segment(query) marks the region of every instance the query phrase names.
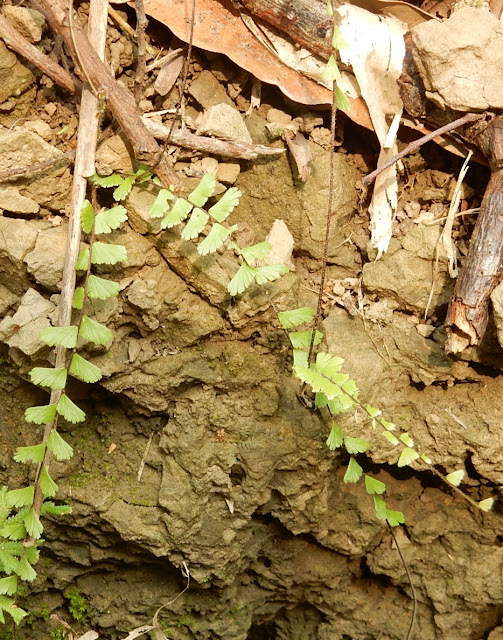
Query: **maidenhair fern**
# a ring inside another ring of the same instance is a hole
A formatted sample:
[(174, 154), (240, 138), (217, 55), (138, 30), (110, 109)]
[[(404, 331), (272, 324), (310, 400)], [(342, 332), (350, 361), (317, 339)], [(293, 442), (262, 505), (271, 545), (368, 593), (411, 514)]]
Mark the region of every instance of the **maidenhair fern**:
[(126, 209), (121, 205), (95, 214), (91, 203), (86, 201), (81, 212), (81, 225), (84, 233), (88, 234), (88, 245), (80, 251), (75, 270), (85, 272), (82, 283), (75, 291), (72, 307), (79, 313), (75, 325), (60, 327), (45, 327), (40, 334), (41, 340), (50, 347), (66, 350), (66, 367), (34, 367), (30, 373), (31, 381), (36, 385), (51, 390), (51, 398), (48, 404), (26, 408), (25, 417), (27, 422), (46, 426), (43, 440), (37, 444), (17, 448), (14, 458), (17, 462), (37, 465), (33, 484), (19, 489), (10, 490), (4, 486), (0, 491), (0, 572), (6, 575), (0, 579), (0, 624), (5, 622), (4, 614), (8, 612), (17, 624), (27, 613), (16, 605), (15, 597), (19, 589), (18, 580), (32, 582), (37, 576), (34, 566), (38, 559), (38, 547), (44, 529), (39, 517), (48, 514), (62, 514), (70, 512), (70, 506), (55, 504), (50, 498), (56, 497), (58, 486), (49, 473), (51, 457), (59, 461), (69, 460), (74, 451), (58, 430), (59, 419), (72, 423), (79, 423), (85, 420), (85, 412), (69, 398), (66, 392), (68, 377), (72, 376), (87, 384), (97, 382), (101, 377), (100, 369), (76, 351), (87, 342), (102, 346), (109, 344), (113, 336), (111, 330), (85, 314), (85, 302), (87, 298), (103, 300), (118, 294), (120, 286), (115, 282), (96, 275), (92, 271), (93, 265), (115, 265), (127, 258), (124, 246), (95, 240), (96, 236), (105, 235), (118, 228), (127, 218)]
[[(367, 493), (372, 495), (377, 518), (385, 520), (392, 526), (396, 526), (404, 522), (404, 516), (402, 512), (389, 509), (383, 496), (387, 488), (384, 483), (364, 473), (354, 456), (366, 452), (370, 445), (366, 438), (345, 436), (334, 416), (358, 407), (370, 418), (373, 429), (382, 428), (381, 434), (393, 445), (403, 447), (396, 464), (399, 468), (410, 465), (416, 461), (421, 461), (472, 504), (482, 511), (489, 511), (494, 503), (492, 498), (476, 502), (457, 488), (464, 477), (464, 470), (458, 470), (444, 477), (432, 467), (432, 461), (424, 454), (417, 451), (413, 440), (408, 432), (397, 429), (396, 425), (382, 417), (382, 411), (368, 404), (364, 405), (358, 398), (359, 391), (353, 379), (341, 371), (344, 359), (319, 351), (314, 362), (309, 366), (308, 355), (313, 330), (295, 331), (289, 330), (313, 321), (314, 311), (309, 306), (277, 314), (281, 325), (288, 332), (293, 351), (293, 374), (315, 393), (315, 408), (328, 410), (331, 420), (330, 433), (326, 442), (330, 450), (344, 448), (350, 457), (344, 479), (345, 483), (357, 483), (363, 476)], [(317, 331), (314, 342), (315, 346), (321, 342), (322, 334)]]

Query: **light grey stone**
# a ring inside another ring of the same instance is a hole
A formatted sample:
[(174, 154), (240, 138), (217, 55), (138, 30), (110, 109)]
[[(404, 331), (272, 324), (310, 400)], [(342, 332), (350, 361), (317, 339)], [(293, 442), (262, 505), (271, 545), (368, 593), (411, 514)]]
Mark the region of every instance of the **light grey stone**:
[(441, 107), (462, 111), (480, 111), (503, 108), (503, 24), (491, 13), (485, 9), (467, 7), (463, 7), (452, 14), (448, 20), (441, 22), (434, 20), (423, 22), (412, 29), (412, 52), (415, 63), (424, 82), (427, 97)]
[(36, 281), (52, 291), (57, 291), (62, 277), (63, 269), (67, 247), (67, 224), (42, 231), (38, 234), (33, 250), (28, 253), (24, 260), (28, 268), (29, 273), (34, 277)]
[(29, 289), (22, 298), (19, 307), (13, 316), (6, 317), (0, 323), (0, 339), (12, 348), (17, 348), (30, 357), (46, 346), (40, 339), (39, 335), (41, 330), (45, 327), (50, 325), (48, 317), (55, 309), (55, 305), (41, 296), (35, 289)]
[(0, 131), (0, 166), (5, 170), (25, 167), (48, 160), (56, 160), (55, 164), (41, 171), (28, 173), (13, 179), (8, 183), (1, 183), (0, 188), (0, 194), (8, 194), (9, 189), (15, 186), (21, 195), (32, 200), (41, 206), (55, 210), (64, 210), (69, 200), (71, 185), (71, 177), (69, 169), (70, 160), (66, 158), (62, 152), (49, 144), (36, 133), (20, 128), (9, 131)]
[(4, 15), (15, 28), (28, 40), (33, 43), (39, 42), (42, 38), (42, 34), (45, 23), (44, 16), (38, 11), (34, 9), (19, 6), (5, 5), (3, 9)]
[(252, 139), (241, 115), (235, 108), (225, 103), (221, 103), (210, 107), (204, 114), (198, 128), (198, 133), (202, 134), (213, 135), (222, 139), (251, 144)]

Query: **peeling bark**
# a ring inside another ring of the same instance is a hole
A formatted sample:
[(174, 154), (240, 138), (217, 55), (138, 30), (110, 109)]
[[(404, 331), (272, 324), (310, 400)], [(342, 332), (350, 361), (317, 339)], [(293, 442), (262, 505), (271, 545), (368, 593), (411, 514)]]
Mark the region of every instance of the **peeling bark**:
[(457, 353), (469, 346), (476, 346), (482, 341), (487, 327), (489, 315), (489, 298), (493, 290), (501, 279), (503, 263), (503, 116), (492, 119), (483, 133), (479, 136), (478, 143), (488, 158), (491, 169), (491, 177), (485, 192), (477, 222), (473, 232), (468, 254), (457, 282), (450, 302), (446, 320), (447, 340), (445, 348), (447, 353)]

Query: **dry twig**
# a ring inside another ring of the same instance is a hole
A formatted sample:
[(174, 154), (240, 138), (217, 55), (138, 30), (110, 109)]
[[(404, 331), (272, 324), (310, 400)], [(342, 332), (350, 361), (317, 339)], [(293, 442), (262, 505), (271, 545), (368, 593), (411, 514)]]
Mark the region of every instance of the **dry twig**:
[(9, 21), (0, 14), (0, 35), (8, 48), (20, 54), (32, 63), (55, 82), (68, 90), (72, 93), (76, 93), (82, 89), (82, 83), (77, 78), (66, 71), (48, 56), (42, 53), (33, 45), (29, 42), (11, 25)]

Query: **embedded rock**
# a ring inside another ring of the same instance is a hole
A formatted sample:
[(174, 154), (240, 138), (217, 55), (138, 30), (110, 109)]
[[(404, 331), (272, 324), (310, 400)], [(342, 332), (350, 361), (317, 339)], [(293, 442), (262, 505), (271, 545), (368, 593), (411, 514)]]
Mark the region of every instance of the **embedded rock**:
[[(321, 259), (323, 254), (323, 243), (326, 225), (326, 215), (329, 186), (329, 178), (330, 154), (317, 145), (310, 143), (313, 156), (313, 168), (311, 176), (305, 184), (299, 185), (295, 184), (287, 156), (283, 156), (254, 163), (251, 169), (239, 175), (235, 185), (243, 192), (239, 205), (228, 219), (231, 224), (237, 223), (246, 224), (260, 233), (257, 241), (264, 239), (276, 219), (280, 216), (284, 220), (295, 240), (295, 251), (308, 254), (315, 258)], [(346, 245), (340, 245), (348, 236), (345, 232), (345, 226), (348, 222), (356, 204), (356, 192), (354, 187), (355, 175), (343, 155), (338, 154), (334, 156), (335, 168), (332, 223), (329, 241), (329, 261), (337, 265), (342, 261), (345, 266), (355, 266), (361, 260), (354, 246), (350, 246), (351, 255), (348, 260)]]
[(453, 13), (448, 20), (441, 22), (434, 20), (424, 22), (412, 28), (412, 54), (424, 84), (427, 97), (443, 109), (447, 108), (464, 112), (503, 109), (503, 26), (496, 16), (486, 9), (463, 7)]
[(55, 160), (54, 165), (37, 172), (32, 172), (13, 178), (9, 182), (0, 184), (0, 198), (4, 198), (14, 186), (20, 194), (41, 206), (56, 210), (63, 210), (68, 203), (71, 186), (71, 178), (69, 168), (70, 160), (60, 151), (46, 142), (36, 133), (19, 128), (11, 131), (0, 131), (0, 165), (4, 170), (27, 167), (48, 160)]
[(45, 18), (40, 12), (34, 9), (18, 6), (4, 5), (3, 12), (5, 16), (20, 33), (28, 40), (33, 43), (40, 42), (45, 24)]
[(432, 310), (448, 302), (454, 286), (448, 272), (447, 263), (444, 252), (440, 250), (438, 263), (432, 262), (435, 257), (435, 251), (441, 231), (437, 228), (418, 225), (401, 241), (400, 249), (398, 243), (378, 260), (364, 264), (362, 283), (367, 291), (390, 298), (405, 308), (423, 314), (427, 306)]
[(25, 258), (34, 249), (39, 232), (46, 230), (51, 227), (50, 223), (39, 221), (28, 221), (0, 216), (0, 284), (2, 284), (14, 294), (21, 295), (30, 285), (30, 280), (27, 274)]
[(236, 108), (224, 103), (211, 106), (204, 114), (198, 127), (198, 133), (203, 135), (207, 134), (215, 136), (221, 139), (251, 144), (252, 139), (240, 113)]
[(50, 290), (56, 292), (62, 276), (67, 244), (67, 225), (61, 225), (61, 226), (48, 229), (40, 232), (37, 236), (34, 248), (25, 256), (24, 261), (28, 267), (28, 271), (35, 279), (39, 283)]
[(0, 340), (4, 342), (12, 348), (16, 348), (29, 356), (33, 356), (46, 346), (39, 338), (40, 331), (45, 327), (50, 326), (48, 317), (56, 308), (54, 304), (44, 298), (35, 289), (29, 289), (22, 298), (18, 309), (14, 314), (3, 319), (0, 323)]
[(0, 104), (5, 102), (10, 98), (19, 96), (34, 83), (35, 79), (33, 73), (25, 66), (21, 63), (13, 53), (8, 50), (3, 41), (0, 40)]

